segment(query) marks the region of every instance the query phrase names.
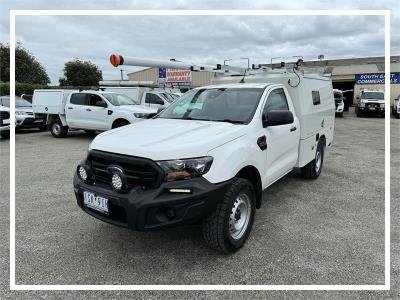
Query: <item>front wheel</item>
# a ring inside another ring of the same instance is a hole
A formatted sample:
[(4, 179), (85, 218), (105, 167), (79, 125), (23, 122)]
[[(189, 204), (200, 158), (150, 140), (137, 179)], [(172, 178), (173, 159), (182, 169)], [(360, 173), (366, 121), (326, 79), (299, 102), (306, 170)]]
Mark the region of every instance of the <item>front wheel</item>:
[(227, 191), (214, 212), (203, 221), (203, 236), (207, 244), (214, 249), (224, 253), (234, 253), (244, 245), (251, 231), (254, 219), (256, 201), (254, 187), (248, 180), (240, 178), (234, 178), (231, 186)]
[(324, 155), (325, 143), (320, 139), (318, 143), (314, 160), (313, 160), (301, 169), (301, 172), (304, 178), (314, 179), (318, 178), (321, 173), (323, 165)]
[(67, 136), (68, 130), (68, 126), (63, 126), (61, 120), (57, 119), (58, 120), (54, 120), (50, 125), (50, 131), (53, 136), (57, 138), (62, 138)]

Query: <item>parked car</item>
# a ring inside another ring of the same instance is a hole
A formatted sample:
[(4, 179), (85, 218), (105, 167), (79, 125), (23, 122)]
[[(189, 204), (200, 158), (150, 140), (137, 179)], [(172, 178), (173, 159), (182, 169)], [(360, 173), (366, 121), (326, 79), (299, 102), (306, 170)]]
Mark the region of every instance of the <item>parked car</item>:
[(384, 91), (375, 90), (364, 90), (358, 98), (359, 102), (356, 108), (356, 113), (357, 117), (360, 117), (368, 115), (378, 115), (384, 117), (385, 113), (385, 108)]
[[(20, 97), (16, 96), (15, 98), (16, 120), (16, 129), (38, 128), (39, 130), (43, 131), (47, 129), (46, 122), (46, 118), (38, 116), (36, 118), (33, 113), (32, 104), (28, 101)], [(0, 105), (7, 106), (5, 107), (10, 107), (10, 96), (0, 96)]]
[(9, 138), (10, 134), (10, 115), (9, 108), (5, 106), (0, 105), (0, 134), (2, 138)]
[(66, 137), (69, 129), (81, 129), (87, 132), (99, 131), (103, 131), (135, 123), (156, 115), (157, 109), (141, 105), (126, 95), (107, 91), (97, 91), (51, 90), (35, 90), (33, 97), (33, 110), (36, 117), (45, 117), (51, 133), (55, 138)]
[(305, 178), (314, 179), (320, 177), (327, 147), (331, 145), (333, 139), (335, 110), (332, 83), (329, 77), (313, 74), (302, 75), (302, 73), (285, 69), (253, 73), (246, 70), (249, 82), (245, 81), (245, 76), (224, 76), (215, 79), (214, 85), (194, 89), (186, 93), (154, 118), (129, 126), (101, 133), (90, 144), (87, 157), (77, 167), (73, 182), (77, 202), (83, 211), (96, 218), (115, 225), (137, 230), (146, 230), (201, 221), (203, 225), (203, 236), (209, 246), (225, 253), (233, 253), (243, 246), (252, 228), (256, 209), (262, 206), (262, 191), (297, 167)]
[[(46, 125), (46, 118), (38, 116), (36, 118), (33, 113), (32, 104), (28, 101), (20, 97), (16, 96), (15, 98), (16, 116), (16, 129), (37, 128), (42, 131), (46, 130), (47, 126)], [(9, 108), (10, 102), (10, 96), (2, 96), (0, 101)]]
[(336, 110), (335, 113), (336, 116), (343, 117), (344, 105), (344, 100), (343, 93), (341, 90), (335, 89), (333, 91), (334, 95), (335, 105)]

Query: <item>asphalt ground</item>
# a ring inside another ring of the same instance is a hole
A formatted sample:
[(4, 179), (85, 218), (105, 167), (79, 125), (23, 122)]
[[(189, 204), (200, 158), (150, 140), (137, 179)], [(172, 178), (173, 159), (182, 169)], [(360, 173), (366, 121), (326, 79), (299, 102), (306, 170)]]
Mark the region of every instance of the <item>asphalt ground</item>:
[[(384, 120), (379, 118), (355, 118), (352, 114), (336, 120), (334, 143), (327, 153), (321, 177), (313, 181), (302, 179), (297, 172), (293, 172), (264, 191), (262, 208), (257, 211), (252, 233), (244, 248), (230, 256), (220, 254), (208, 249), (202, 240), (201, 227), (194, 225), (147, 232), (137, 232), (116, 227), (97, 220), (81, 211), (76, 204), (72, 186), (72, 176), (79, 161), (85, 157), (87, 147), (94, 136), (74, 131), (66, 139), (54, 139), (49, 132), (26, 131), (16, 134), (16, 284), (23, 284), (336, 284), (374, 285), (384, 283)], [(391, 211), (392, 291), (326, 292), (298, 291), (276, 292), (217, 292), (207, 291), (185, 292), (90, 292), (21, 292), (9, 291), (9, 172), (9, 140), (0, 140), (1, 191), (0, 210), (0, 261), (1, 275), (0, 298), (123, 298), (171, 298), (179, 297), (214, 298), (318, 298), (322, 296), (330, 298), (399, 298), (400, 247), (399, 242), (400, 120), (391, 119), (392, 187)]]

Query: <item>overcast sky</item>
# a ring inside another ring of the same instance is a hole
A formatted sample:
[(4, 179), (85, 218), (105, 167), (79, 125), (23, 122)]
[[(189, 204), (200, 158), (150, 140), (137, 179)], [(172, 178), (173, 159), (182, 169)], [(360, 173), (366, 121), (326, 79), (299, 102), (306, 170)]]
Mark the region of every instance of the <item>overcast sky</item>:
[[(230, 16), (200, 17), (168, 16), (169, 17), (100, 16), (18, 16), (16, 22), (17, 40), (33, 53), (45, 67), (53, 84), (57, 84), (65, 62), (74, 58), (92, 61), (101, 67), (104, 79), (120, 79), (120, 71), (109, 64), (109, 55), (113, 53), (131, 56), (166, 59), (174, 58), (185, 61), (211, 64), (222, 63), (223, 59), (249, 57), (252, 63), (268, 63), (272, 57), (284, 57), (288, 59), (293, 56), (300, 55), (307, 59), (316, 59), (319, 54), (324, 54), (326, 59), (374, 56), (384, 55), (384, 18), (375, 16), (267, 17), (234, 17)], [(276, 1), (276, 4), (263, 4), (263, 1), (252, 1), (252, 5), (235, 1), (230, 5), (217, 1), (204, 1), (193, 4), (188, 1), (163, 1), (158, 4), (141, 1), (94, 1), (96, 5), (88, 1), (83, 4), (78, 1), (41, 1), (36, 0), (33, 4), (28, 1), (3, 1), (0, 23), (0, 42), (9, 42), (8, 9), (117, 9), (121, 8), (132, 9), (227, 9), (257, 9), (391, 9), (392, 17), (392, 55), (400, 55), (400, 9), (397, 1), (337, 1)], [(136, 68), (127, 66), (122, 68), (130, 73)], [(231, 63), (239, 65), (244, 62), (236, 61)]]

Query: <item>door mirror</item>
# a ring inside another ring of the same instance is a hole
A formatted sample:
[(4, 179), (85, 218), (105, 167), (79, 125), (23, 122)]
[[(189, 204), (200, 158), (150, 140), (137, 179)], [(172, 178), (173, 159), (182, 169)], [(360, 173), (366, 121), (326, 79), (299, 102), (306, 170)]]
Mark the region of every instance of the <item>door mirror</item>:
[(273, 110), (263, 114), (262, 119), (263, 127), (284, 125), (293, 123), (294, 122), (294, 118), (292, 112), (288, 110)]
[(107, 103), (104, 101), (97, 101), (95, 106), (106, 108), (107, 108)]
[(156, 99), (155, 99), (154, 103), (160, 105), (164, 105), (164, 101), (162, 99), (158, 98)]

